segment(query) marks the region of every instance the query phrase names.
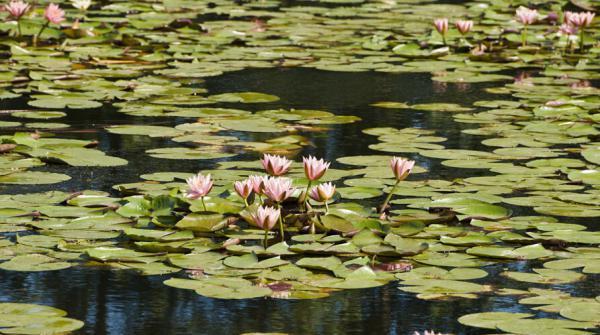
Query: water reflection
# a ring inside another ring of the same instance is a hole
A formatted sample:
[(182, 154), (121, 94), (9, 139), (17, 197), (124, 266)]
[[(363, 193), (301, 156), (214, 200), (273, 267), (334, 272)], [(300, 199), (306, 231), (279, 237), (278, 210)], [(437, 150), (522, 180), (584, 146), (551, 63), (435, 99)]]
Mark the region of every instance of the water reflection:
[[(532, 311), (522, 305), (517, 305), (514, 297), (486, 295), (476, 300), (465, 299), (445, 302), (429, 302), (416, 299), (414, 295), (400, 291), (395, 283), (380, 288), (339, 292), (328, 298), (317, 300), (294, 301), (258, 299), (236, 301), (207, 299), (189, 291), (171, 288), (162, 284), (164, 277), (142, 277), (131, 272), (92, 269), (88, 268), (39, 273), (0, 272), (0, 301), (17, 301), (51, 305), (68, 311), (70, 316), (84, 320), (87, 326), (79, 333), (92, 334), (237, 334), (244, 332), (287, 332), (293, 334), (407, 334), (420, 329), (435, 329), (461, 334), (479, 334), (486, 333), (462, 327), (455, 320), (462, 315), (482, 311), (500, 310), (518, 312)], [(491, 278), (479, 281), (502, 287), (526, 289), (531, 285), (513, 282), (509, 286), (497, 275), (503, 266), (494, 265), (488, 268)], [(592, 284), (561, 285), (556, 287), (576, 295), (593, 296), (599, 290)], [(528, 271), (527, 262), (517, 262), (509, 265), (511, 271)]]

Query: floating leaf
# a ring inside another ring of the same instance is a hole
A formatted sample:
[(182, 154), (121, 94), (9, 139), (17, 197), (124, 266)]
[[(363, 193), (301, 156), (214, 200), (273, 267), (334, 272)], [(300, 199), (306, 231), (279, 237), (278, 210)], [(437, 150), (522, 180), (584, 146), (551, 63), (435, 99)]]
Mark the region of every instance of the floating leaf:
[(69, 333), (80, 329), (85, 325), (81, 321), (65, 317), (67, 313), (64, 311), (46, 306), (40, 305), (13, 303), (0, 303), (0, 323), (1, 333), (6, 334), (27, 334), (31, 335), (44, 334), (60, 334)]
[(580, 280), (584, 278), (584, 275), (572, 271), (566, 270), (544, 269), (533, 269), (536, 273), (515, 272), (511, 271), (504, 272), (503, 274), (509, 278), (519, 281), (532, 283), (547, 284), (561, 284), (575, 282)]
[(287, 261), (280, 259), (280, 257), (275, 257), (260, 261), (255, 254), (252, 253), (241, 256), (232, 256), (224, 259), (223, 262), (225, 265), (236, 268), (247, 269), (262, 269), (280, 266), (288, 263)]
[(65, 269), (71, 267), (71, 264), (67, 262), (62, 262), (54, 258), (39, 254), (31, 254), (29, 255), (19, 255), (14, 257), (8, 261), (0, 264), (0, 269), (11, 271), (52, 271)]
[(184, 229), (201, 232), (209, 232), (216, 231), (222, 229), (227, 226), (227, 221), (226, 217), (221, 214), (211, 214), (191, 213), (179, 221), (176, 225), (177, 228)]

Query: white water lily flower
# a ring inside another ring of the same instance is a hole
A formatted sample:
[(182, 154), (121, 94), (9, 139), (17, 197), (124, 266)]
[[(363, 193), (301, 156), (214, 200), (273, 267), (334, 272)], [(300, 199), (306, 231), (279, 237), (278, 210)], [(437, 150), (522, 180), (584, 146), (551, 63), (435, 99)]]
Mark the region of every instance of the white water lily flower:
[(91, 0), (72, 0), (72, 6), (82, 11), (85, 11), (91, 6), (92, 2)]

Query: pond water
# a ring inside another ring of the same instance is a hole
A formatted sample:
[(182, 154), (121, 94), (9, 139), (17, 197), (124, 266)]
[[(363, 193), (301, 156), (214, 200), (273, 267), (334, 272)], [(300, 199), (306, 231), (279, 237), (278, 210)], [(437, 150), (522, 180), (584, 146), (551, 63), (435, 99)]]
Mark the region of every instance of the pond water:
[[(252, 105), (247, 104), (225, 103), (218, 107), (235, 108), (253, 111), (272, 109), (312, 109), (329, 111), (338, 115), (358, 115), (363, 121), (349, 124), (329, 126), (325, 131), (303, 133), (310, 138), (312, 145), (303, 149), (299, 155), (313, 154), (331, 161), (339, 157), (364, 154), (370, 151), (367, 145), (378, 142), (375, 137), (365, 136), (360, 130), (375, 127), (389, 126), (399, 128), (415, 127), (434, 130), (440, 135), (448, 138), (447, 147), (481, 149), (481, 138), (460, 132), (470, 126), (454, 122), (451, 113), (432, 113), (425, 111), (401, 111), (371, 107), (370, 104), (380, 101), (405, 101), (411, 104), (437, 102), (469, 104), (482, 99), (493, 97), (482, 90), (495, 84), (459, 85), (433, 83), (429, 74), (342, 73), (298, 68), (285, 69), (249, 69), (226, 74), (196, 85), (205, 88), (212, 94), (249, 91), (273, 94), (281, 99), (275, 102)], [(72, 126), (65, 130), (52, 131), (58, 136), (68, 138), (97, 140), (103, 152), (128, 159), (129, 165), (113, 168), (88, 168), (57, 166), (46, 166), (47, 171), (62, 171), (74, 179), (58, 185), (34, 186), (37, 191), (61, 189), (67, 191), (79, 190), (82, 186), (91, 189), (109, 190), (115, 184), (138, 181), (140, 175), (160, 171), (172, 171), (191, 172), (214, 167), (210, 162), (187, 160), (174, 161), (154, 158), (144, 154), (145, 150), (159, 147), (179, 145), (166, 139), (114, 134), (108, 132), (103, 128), (111, 125), (128, 124), (171, 126), (194, 121), (194, 118), (176, 118), (138, 117), (122, 114), (107, 104), (100, 109), (68, 111), (68, 118), (61, 120)], [(16, 109), (27, 108), (26, 99), (3, 101), (2, 109)], [(436, 165), (435, 175), (442, 179), (459, 172), (456, 168), (451, 171), (440, 165)], [(259, 133), (242, 133), (228, 132), (248, 140), (259, 140), (270, 137)], [(5, 192), (19, 192), (34, 188), (30, 186), (5, 188)], [(438, 160), (421, 158), (419, 163), (428, 168)], [(247, 154), (241, 157), (251, 159), (258, 158), (259, 154)], [(0, 134), (11, 134), (15, 129), (2, 131), (0, 127)]]
[[(273, 299), (223, 300), (205, 298), (191, 291), (172, 288), (161, 283), (169, 276), (141, 276), (132, 271), (116, 271), (105, 268), (74, 267), (66, 270), (33, 273), (0, 270), (0, 302), (21, 302), (50, 305), (67, 311), (69, 316), (86, 322), (78, 334), (234, 334), (248, 332), (283, 332), (293, 334), (409, 334), (417, 330), (430, 329), (457, 334), (483, 334), (492, 332), (465, 327), (456, 321), (461, 315), (486, 311), (532, 312), (518, 303), (516, 297), (485, 294), (478, 298), (443, 301), (425, 301), (416, 298), (414, 294), (400, 291), (396, 282), (378, 288), (340, 291), (322, 299), (293, 301)], [(314, 154), (332, 161), (339, 157), (372, 153), (366, 146), (376, 142), (375, 137), (363, 135), (362, 129), (387, 126), (400, 129), (410, 127), (430, 129), (447, 138), (446, 147), (485, 150), (480, 138), (460, 132), (472, 126), (454, 121), (451, 113), (386, 109), (369, 106), (378, 101), (404, 101), (410, 103), (453, 102), (468, 106), (478, 100), (494, 98), (483, 90), (498, 84), (434, 84), (429, 74), (338, 73), (308, 69), (259, 69), (234, 72), (208, 79), (200, 85), (213, 94), (240, 91), (252, 91), (276, 95), (281, 98), (277, 102), (252, 105), (222, 104), (222, 107), (258, 110), (277, 108), (315, 109), (329, 111), (339, 115), (357, 115), (362, 121), (350, 124), (332, 126), (323, 131), (306, 133), (313, 144), (299, 154)], [(63, 138), (99, 139), (101, 150), (108, 154), (128, 159), (128, 166), (112, 168), (87, 168), (50, 165), (41, 169), (48, 171), (60, 171), (74, 178), (57, 186), (6, 186), (2, 191), (8, 193), (59, 189), (67, 191), (90, 189), (109, 191), (114, 184), (139, 181), (140, 174), (162, 171), (194, 172), (212, 167), (212, 162), (203, 163), (192, 160), (161, 160), (143, 154), (146, 149), (175, 145), (171, 140), (108, 133), (102, 127), (119, 124), (150, 124), (171, 126), (193, 120), (188, 118), (155, 118), (126, 116), (107, 106), (97, 110), (70, 110), (64, 121), (72, 126), (68, 130), (54, 132)], [(447, 179), (489, 174), (486, 170), (454, 169), (439, 164), (439, 160), (413, 155), (419, 165), (428, 169), (429, 173), (414, 175), (413, 180), (431, 178)], [(498, 275), (503, 270), (524, 271), (539, 263), (521, 261), (485, 267), (490, 276), (473, 282), (500, 286), (506, 279)], [(595, 296), (600, 294), (596, 275), (591, 275), (585, 280), (572, 284), (539, 287), (560, 289), (576, 296)], [(24, 102), (18, 101), (4, 102), (2, 108), (19, 109)], [(518, 214), (526, 215), (531, 212), (525, 207), (510, 207)], [(536, 284), (516, 283), (510, 288), (526, 289)], [(256, 159), (259, 154), (245, 154), (243, 158)], [(581, 223), (587, 220), (570, 220)]]
[[(598, 1), (394, 0), (215, 0), (111, 1), (55, 0), (64, 11), (44, 0), (28, 9), (16, 1), (0, 8), (0, 334), (214, 334), (411, 334), (431, 330), (444, 334), (588, 335), (600, 330), (600, 232), (597, 227), (600, 212), (600, 25), (594, 13), (600, 11)], [(285, 177), (251, 178), (278, 174), (258, 162), (269, 153), (294, 161)], [(302, 158), (311, 155), (332, 163), (319, 177), (312, 177)], [(278, 216), (278, 223), (259, 216), (266, 211)], [(246, 179), (246, 195), (232, 184)], [(390, 159), (408, 171), (390, 171)], [(313, 191), (308, 201), (302, 191)]]

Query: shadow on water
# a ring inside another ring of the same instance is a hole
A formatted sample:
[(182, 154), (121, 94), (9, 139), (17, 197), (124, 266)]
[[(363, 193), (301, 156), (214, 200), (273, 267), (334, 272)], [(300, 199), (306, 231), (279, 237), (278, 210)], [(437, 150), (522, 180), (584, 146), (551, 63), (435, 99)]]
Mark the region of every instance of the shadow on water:
[[(325, 299), (297, 301), (258, 299), (237, 301), (208, 299), (189, 291), (171, 288), (161, 284), (166, 277), (143, 277), (131, 272), (79, 267), (60, 271), (33, 273), (24, 273), (0, 271), (0, 301), (44, 304), (67, 310), (70, 316), (85, 321), (86, 325), (80, 334), (237, 334), (247, 332), (285, 332), (293, 334), (409, 334), (416, 330), (431, 329), (458, 334), (477, 334), (486, 332), (461, 326), (456, 320), (461, 315), (480, 311), (503, 310), (528, 310), (511, 297), (489, 295), (473, 300), (466, 299), (444, 302), (428, 302), (417, 299), (413, 294), (400, 291), (396, 282), (380, 288), (339, 292)], [(321, 132), (306, 134), (315, 145), (303, 151), (332, 160), (341, 156), (374, 153), (367, 148), (376, 138), (360, 133), (363, 128), (387, 126), (399, 128), (412, 127), (432, 129), (448, 138), (445, 147), (479, 149), (481, 138), (460, 133), (467, 126), (453, 122), (451, 114), (375, 108), (368, 105), (378, 101), (399, 101), (411, 103), (452, 102), (468, 105), (477, 100), (497, 98), (483, 93), (483, 88), (494, 85), (435, 85), (427, 74), (335, 73), (307, 69), (243, 70), (210, 79), (204, 84), (211, 94), (239, 91), (254, 91), (278, 95), (281, 99), (275, 103), (250, 105), (221, 104), (226, 107), (256, 110), (279, 108), (319, 109), (341, 114), (359, 116), (364, 120), (354, 124), (334, 126)], [(152, 118), (130, 117), (107, 106), (98, 110), (70, 110), (66, 122), (73, 126), (67, 131), (57, 133), (62, 137), (100, 140), (99, 148), (107, 153), (128, 159), (128, 166), (117, 168), (74, 168), (62, 166), (45, 167), (50, 171), (60, 171), (74, 177), (71, 181), (58, 185), (62, 190), (100, 189), (109, 191), (113, 184), (138, 181), (140, 174), (159, 171), (195, 171), (213, 166), (214, 162), (178, 161), (155, 159), (143, 154), (147, 148), (181, 145), (164, 139), (152, 139), (142, 136), (124, 136), (107, 133), (101, 127), (116, 124), (146, 123), (172, 125), (191, 122), (195, 119)], [(435, 172), (415, 178), (453, 178), (459, 176), (455, 169), (445, 169), (434, 160), (418, 157), (419, 164)], [(576, 295), (592, 296), (599, 293), (593, 279), (578, 284), (561, 286)], [(507, 283), (497, 274), (504, 269), (502, 264), (489, 267), (490, 277), (484, 281), (500, 287), (527, 288), (515, 282)], [(57, 186), (38, 187), (9, 187), (1, 192), (16, 192), (50, 190)], [(25, 108), (23, 101), (13, 101), (7, 109)], [(530, 266), (516, 262), (505, 266), (516, 269)], [(255, 159), (259, 155), (253, 152), (242, 157)], [(478, 171), (468, 170), (469, 175), (475, 175)]]

